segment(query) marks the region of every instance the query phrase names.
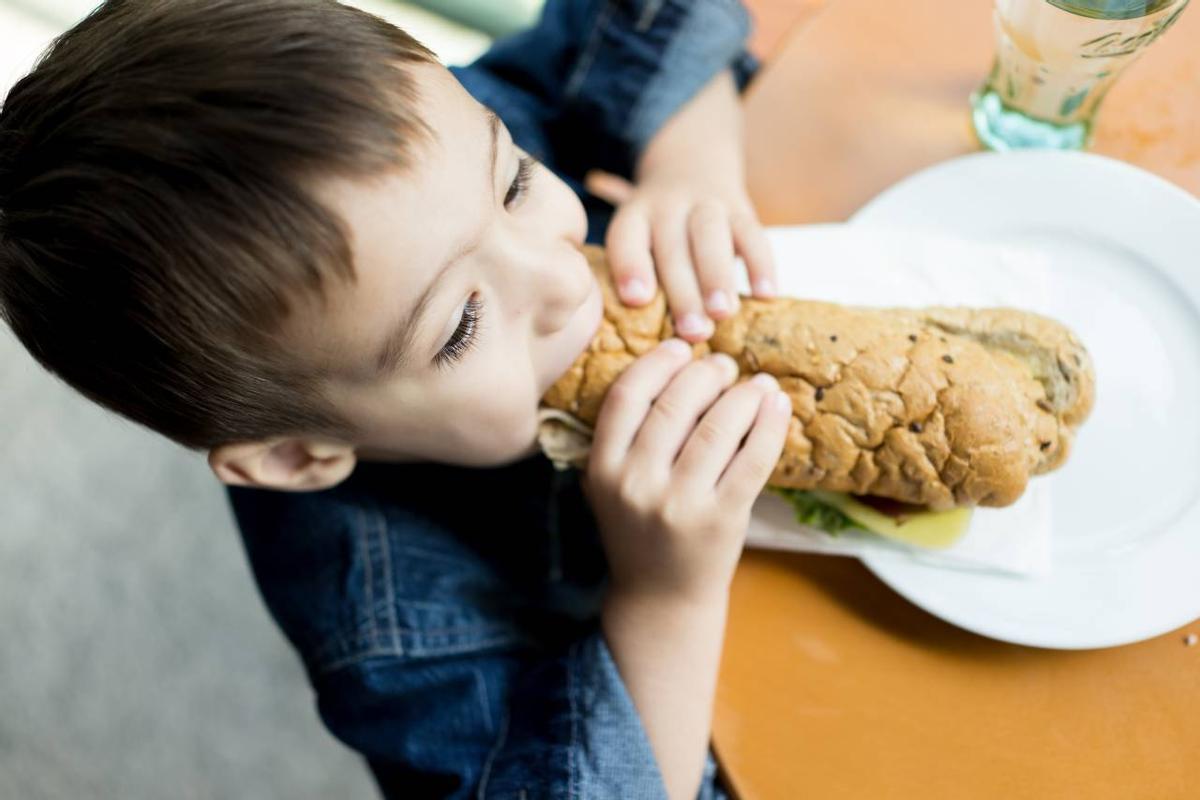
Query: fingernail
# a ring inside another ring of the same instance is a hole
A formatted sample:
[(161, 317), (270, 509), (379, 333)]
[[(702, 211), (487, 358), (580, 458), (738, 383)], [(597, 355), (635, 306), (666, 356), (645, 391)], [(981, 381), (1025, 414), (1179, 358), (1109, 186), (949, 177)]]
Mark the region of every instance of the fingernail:
[(755, 293), (760, 296), (770, 296), (775, 294), (775, 286), (773, 281), (768, 278), (761, 278), (755, 282)]
[(752, 380), (761, 387), (766, 388), (776, 388), (778, 385), (777, 380), (771, 375), (767, 373), (758, 373)]
[(715, 312), (726, 312), (730, 310), (730, 301), (726, 292), (722, 290), (715, 290), (707, 296), (706, 305), (709, 310)]
[(792, 406), (790, 398), (785, 392), (779, 391), (774, 394), (771, 399), (771, 402), (777, 410), (792, 412)]
[(632, 278), (622, 282), (622, 295), (626, 300), (641, 301), (648, 299), (650, 295), (649, 288), (645, 282), (638, 278)]
[(686, 341), (673, 337), (664, 341), (661, 346), (673, 355), (684, 355), (691, 353), (691, 346)]
[(709, 323), (708, 318), (692, 312), (686, 314), (678, 320), (676, 327), (679, 332), (685, 335), (695, 335), (704, 333), (707, 331)]

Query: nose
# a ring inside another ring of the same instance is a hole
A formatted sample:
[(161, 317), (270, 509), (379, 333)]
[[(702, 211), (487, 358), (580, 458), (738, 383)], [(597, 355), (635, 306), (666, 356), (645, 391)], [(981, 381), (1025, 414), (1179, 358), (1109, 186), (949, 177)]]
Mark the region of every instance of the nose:
[(531, 238), (541, 242), (516, 261), (514, 286), (520, 286), (534, 334), (541, 336), (551, 335), (565, 327), (589, 296), (594, 282), (590, 267), (580, 251), (586, 239), (588, 220), (582, 202), (563, 184), (556, 228), (548, 241), (545, 237), (546, 230), (528, 232), (532, 235), (523, 242), (528, 248)]
[(576, 196), (572, 195), (576, 212), (574, 215), (573, 223), (568, 230), (567, 237), (570, 242), (577, 248), (582, 247), (585, 241), (588, 230), (588, 220), (585, 208)]

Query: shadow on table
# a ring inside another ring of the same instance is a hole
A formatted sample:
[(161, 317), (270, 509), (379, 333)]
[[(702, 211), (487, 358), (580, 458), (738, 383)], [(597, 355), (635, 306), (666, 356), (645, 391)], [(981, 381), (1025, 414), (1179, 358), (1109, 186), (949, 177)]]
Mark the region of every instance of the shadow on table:
[(1047, 658), (1068, 659), (1082, 655), (1077, 651), (1058, 651), (1000, 642), (959, 628), (927, 612), (897, 593), (876, 577), (855, 558), (806, 554), (749, 552), (743, 557), (748, 567), (755, 570), (765, 569), (776, 573), (774, 577), (787, 582), (799, 582), (831, 599), (847, 612), (881, 635), (927, 649), (931, 648), (966, 659), (985, 659), (990, 662), (1037, 659), (1042, 664)]

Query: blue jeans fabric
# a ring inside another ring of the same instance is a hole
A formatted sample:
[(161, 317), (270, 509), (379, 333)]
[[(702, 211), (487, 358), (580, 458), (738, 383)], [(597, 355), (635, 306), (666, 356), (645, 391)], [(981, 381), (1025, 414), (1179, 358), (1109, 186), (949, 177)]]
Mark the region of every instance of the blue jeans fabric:
[[(321, 719), (334, 735), (364, 756), (386, 798), (665, 799), (663, 782), (644, 730), (599, 628), (599, 609), (608, 576), (604, 553), (576, 471), (557, 472), (542, 455), (497, 468), (362, 462), (345, 482), (325, 491), (294, 493), (230, 486), (227, 491), (254, 575), (268, 609), (302, 659), (314, 690)], [(613, 209), (584, 191), (582, 173), (593, 165), (629, 177), (639, 154), (661, 124), (721, 69), (731, 68), (741, 90), (758, 65), (744, 49), (749, 17), (735, 0), (550, 0), (537, 26), (498, 42), (473, 65), (451, 70), (469, 92), (504, 119), (517, 143), (570, 183), (588, 208), (590, 242), (601, 242)], [(725, 799), (710, 753), (699, 800)]]

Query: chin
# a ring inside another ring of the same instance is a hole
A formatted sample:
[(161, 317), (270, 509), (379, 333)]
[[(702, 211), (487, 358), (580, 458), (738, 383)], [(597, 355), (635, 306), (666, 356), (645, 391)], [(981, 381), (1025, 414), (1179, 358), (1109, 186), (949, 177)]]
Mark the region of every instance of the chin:
[(485, 454), (479, 454), (477, 458), (463, 460), (456, 462), (458, 465), (479, 468), (493, 468), (502, 467), (525, 459), (539, 452), (540, 449), (536, 435), (531, 436), (528, 442), (522, 445), (516, 445), (501, 452), (496, 452)]
[(385, 446), (355, 448), (358, 459), (365, 461), (400, 463), (429, 462), (459, 467), (482, 468), (500, 467), (522, 460), (541, 451), (537, 437), (536, 413), (531, 410), (530, 417), (531, 422), (526, 435), (502, 442), (491, 442), (485, 448), (456, 445), (438, 447), (435, 452), (419, 448), (423, 452), (405, 452)]
[(540, 451), (537, 435), (538, 431), (536, 411), (531, 410), (527, 421), (519, 422), (513, 421), (511, 429), (515, 435), (508, 437), (503, 441), (493, 441), (486, 450), (476, 450), (472, 452), (466, 452), (460, 464), (483, 468), (504, 466), (524, 459)]
[(517, 450), (505, 463), (510, 463), (523, 460), (541, 452), (536, 433), (525, 446)]

